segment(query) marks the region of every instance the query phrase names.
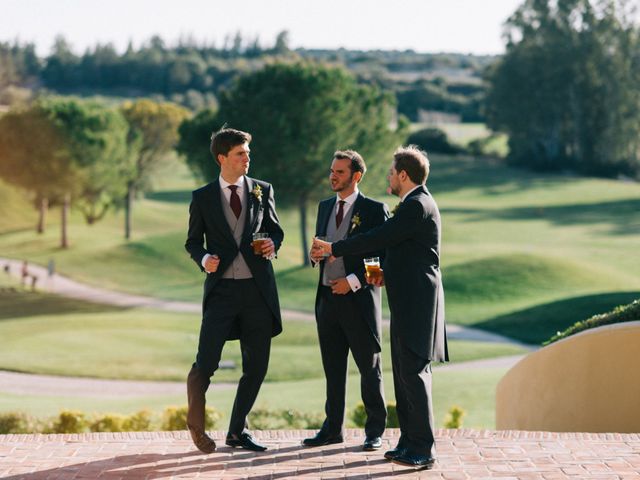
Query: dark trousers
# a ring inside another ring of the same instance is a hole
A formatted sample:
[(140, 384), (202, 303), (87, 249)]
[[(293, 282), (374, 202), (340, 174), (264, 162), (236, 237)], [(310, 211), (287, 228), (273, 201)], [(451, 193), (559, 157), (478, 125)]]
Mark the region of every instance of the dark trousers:
[(401, 336), (394, 332), (392, 319), (391, 340), (392, 363), (397, 412), (401, 434), (398, 446), (402, 448), (407, 448), (411, 453), (423, 455), (435, 455), (434, 425), (431, 388), (432, 390), (432, 378), (430, 361), (420, 357), (412, 351), (405, 345)]
[(272, 313), (259, 291), (253, 279), (243, 280), (231, 280), (221, 279), (207, 301), (201, 326), (196, 364), (199, 370), (209, 379), (218, 368), (224, 345), (231, 331), (239, 331), (243, 373), (238, 386), (229, 426), (229, 434), (240, 434), (247, 427), (246, 418), (254, 403), (267, 371), (270, 351), (272, 328)]
[(353, 295), (334, 295), (329, 287), (320, 287), (317, 324), (323, 366), (326, 379), (326, 399), (325, 408), (326, 418), (322, 429), (333, 436), (341, 433), (344, 422), (349, 349), (352, 353), (360, 374), (361, 395), (367, 415), (365, 430), (366, 436), (381, 436), (385, 428), (386, 420), (386, 408), (383, 388), (381, 366), (381, 357), (378, 346), (373, 334), (361, 315)]

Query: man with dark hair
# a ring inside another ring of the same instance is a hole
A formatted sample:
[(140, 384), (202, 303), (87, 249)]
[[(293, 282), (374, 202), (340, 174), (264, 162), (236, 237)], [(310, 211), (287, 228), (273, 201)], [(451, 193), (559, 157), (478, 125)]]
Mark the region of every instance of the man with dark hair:
[[(318, 333), (326, 384), (325, 422), (319, 432), (313, 437), (303, 440), (303, 445), (311, 447), (343, 442), (343, 428), (345, 409), (348, 357), (350, 349), (360, 372), (361, 395), (367, 415), (363, 449), (369, 451), (381, 448), (386, 421), (386, 410), (382, 380), (381, 359), (381, 288), (365, 283), (364, 257), (383, 256), (384, 252), (372, 250), (363, 255), (348, 255), (330, 262), (324, 261), (322, 254), (312, 249), (311, 258), (321, 264), (315, 306)], [(347, 150), (335, 152), (330, 171), (331, 189), (338, 194), (319, 203), (315, 235), (326, 237), (330, 241), (336, 241), (366, 231), (385, 222), (389, 215), (386, 205), (366, 197), (358, 191), (358, 184), (366, 171), (365, 162), (356, 151)]]
[(391, 316), (391, 349), (394, 384), (401, 435), (397, 447), (385, 453), (385, 457), (398, 464), (430, 469), (435, 461), (435, 444), (431, 389), (431, 361), (449, 361), (444, 314), (444, 297), (440, 269), (441, 222), (438, 207), (424, 184), (429, 172), (429, 163), (426, 154), (413, 145), (396, 150), (388, 175), (390, 192), (402, 199), (394, 216), (382, 225), (365, 233), (332, 243), (314, 239), (315, 248), (335, 257), (386, 248), (383, 276), (378, 280), (367, 278), (367, 282), (376, 285), (386, 284)]
[[(194, 191), (190, 208), (188, 236), (185, 247), (200, 269), (207, 274), (204, 285), (203, 312), (197, 355), (187, 380), (188, 411), (187, 425), (196, 447), (204, 453), (215, 452), (215, 442), (205, 433), (205, 394), (210, 383), (210, 378), (218, 368), (225, 340), (239, 339), (243, 362), (243, 374), (239, 382), (230, 420), (226, 445), (262, 452), (266, 448), (255, 441), (247, 430), (246, 418), (254, 403), (267, 371), (272, 336), (278, 335), (282, 330), (281, 316), (275, 278), (271, 260), (281, 245), (284, 236), (276, 213), (273, 189), (270, 184), (247, 176), (250, 160), (249, 143), (252, 137), (248, 133), (224, 127), (212, 136), (211, 151), (220, 168), (219, 178), (206, 186)], [(252, 233), (266, 233), (270, 237), (262, 244), (261, 255), (254, 254), (252, 246)]]

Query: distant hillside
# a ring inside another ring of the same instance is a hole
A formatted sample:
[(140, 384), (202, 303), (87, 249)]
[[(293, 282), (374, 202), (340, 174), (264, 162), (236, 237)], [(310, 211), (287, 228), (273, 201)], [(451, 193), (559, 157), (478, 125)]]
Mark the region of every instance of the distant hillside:
[(220, 47), (183, 43), (168, 47), (160, 37), (154, 37), (137, 49), (131, 47), (119, 54), (111, 44), (97, 45), (81, 55), (75, 53), (72, 46), (60, 37), (48, 57), (37, 58), (33, 44), (0, 43), (0, 104), (9, 103), (16, 94), (11, 88), (21, 87), (30, 90), (47, 89), (58, 93), (117, 97), (154, 96), (172, 100), (194, 110), (217, 105), (216, 96), (240, 75), (262, 67), (265, 63), (306, 59), (343, 65), (354, 73), (360, 81), (377, 84), (396, 93), (399, 112), (415, 121), (424, 120), (424, 112), (436, 111), (448, 113), (463, 121), (483, 121), (481, 105), (484, 97), (482, 72), (496, 57), (441, 53), (418, 53), (411, 50), (399, 51), (322, 50), (290, 49), (280, 37), (273, 47), (265, 47), (237, 36), (231, 44)]

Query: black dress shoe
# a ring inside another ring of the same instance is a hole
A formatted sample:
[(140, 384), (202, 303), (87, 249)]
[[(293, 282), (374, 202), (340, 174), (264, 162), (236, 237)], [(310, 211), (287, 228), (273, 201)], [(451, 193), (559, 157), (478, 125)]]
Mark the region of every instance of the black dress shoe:
[(342, 434), (330, 435), (320, 430), (315, 436), (303, 440), (302, 445), (309, 447), (314, 447), (332, 444), (343, 443), (344, 441)]
[(367, 436), (364, 442), (363, 446), (363, 450), (366, 451), (372, 451), (380, 449), (382, 446), (382, 441), (381, 437), (377, 436)]
[(231, 434), (227, 435), (225, 443), (229, 446), (234, 447), (239, 447), (247, 450), (259, 452), (267, 450), (267, 447), (257, 443), (249, 433), (243, 433), (239, 435)]
[(423, 469), (432, 469), (436, 461), (435, 457), (424, 455), (412, 454), (405, 450), (404, 452), (392, 458), (392, 462), (399, 465), (416, 468)]
[(389, 460), (393, 460), (395, 457), (404, 453), (405, 449), (400, 447), (397, 447), (384, 453), (384, 457)]

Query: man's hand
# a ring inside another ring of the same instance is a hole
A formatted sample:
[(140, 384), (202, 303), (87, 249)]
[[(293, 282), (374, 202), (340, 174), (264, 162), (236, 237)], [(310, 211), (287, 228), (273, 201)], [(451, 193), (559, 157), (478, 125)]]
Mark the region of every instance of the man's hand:
[(309, 253), (311, 259), (314, 263), (318, 263), (319, 262), (325, 258), (322, 251), (319, 249), (312, 246), (312, 247)]
[(380, 275), (374, 278), (365, 273), (365, 278), (367, 283), (375, 286), (380, 287), (384, 286), (384, 272), (381, 268), (380, 271)]
[(351, 291), (351, 287), (349, 283), (346, 278), (341, 278), (336, 280), (330, 280), (329, 282), (331, 285), (332, 293), (339, 295), (345, 295)]
[(263, 257), (269, 260), (273, 259), (275, 256), (275, 245), (272, 239), (268, 238), (263, 242), (262, 247), (262, 251)]
[(324, 254), (331, 255), (332, 253), (332, 244), (329, 242), (324, 241), (314, 237), (313, 242), (313, 248), (318, 250)]
[(216, 255), (210, 255), (206, 260), (204, 266), (206, 272), (209, 273), (213, 273), (217, 271), (220, 262), (220, 258)]

